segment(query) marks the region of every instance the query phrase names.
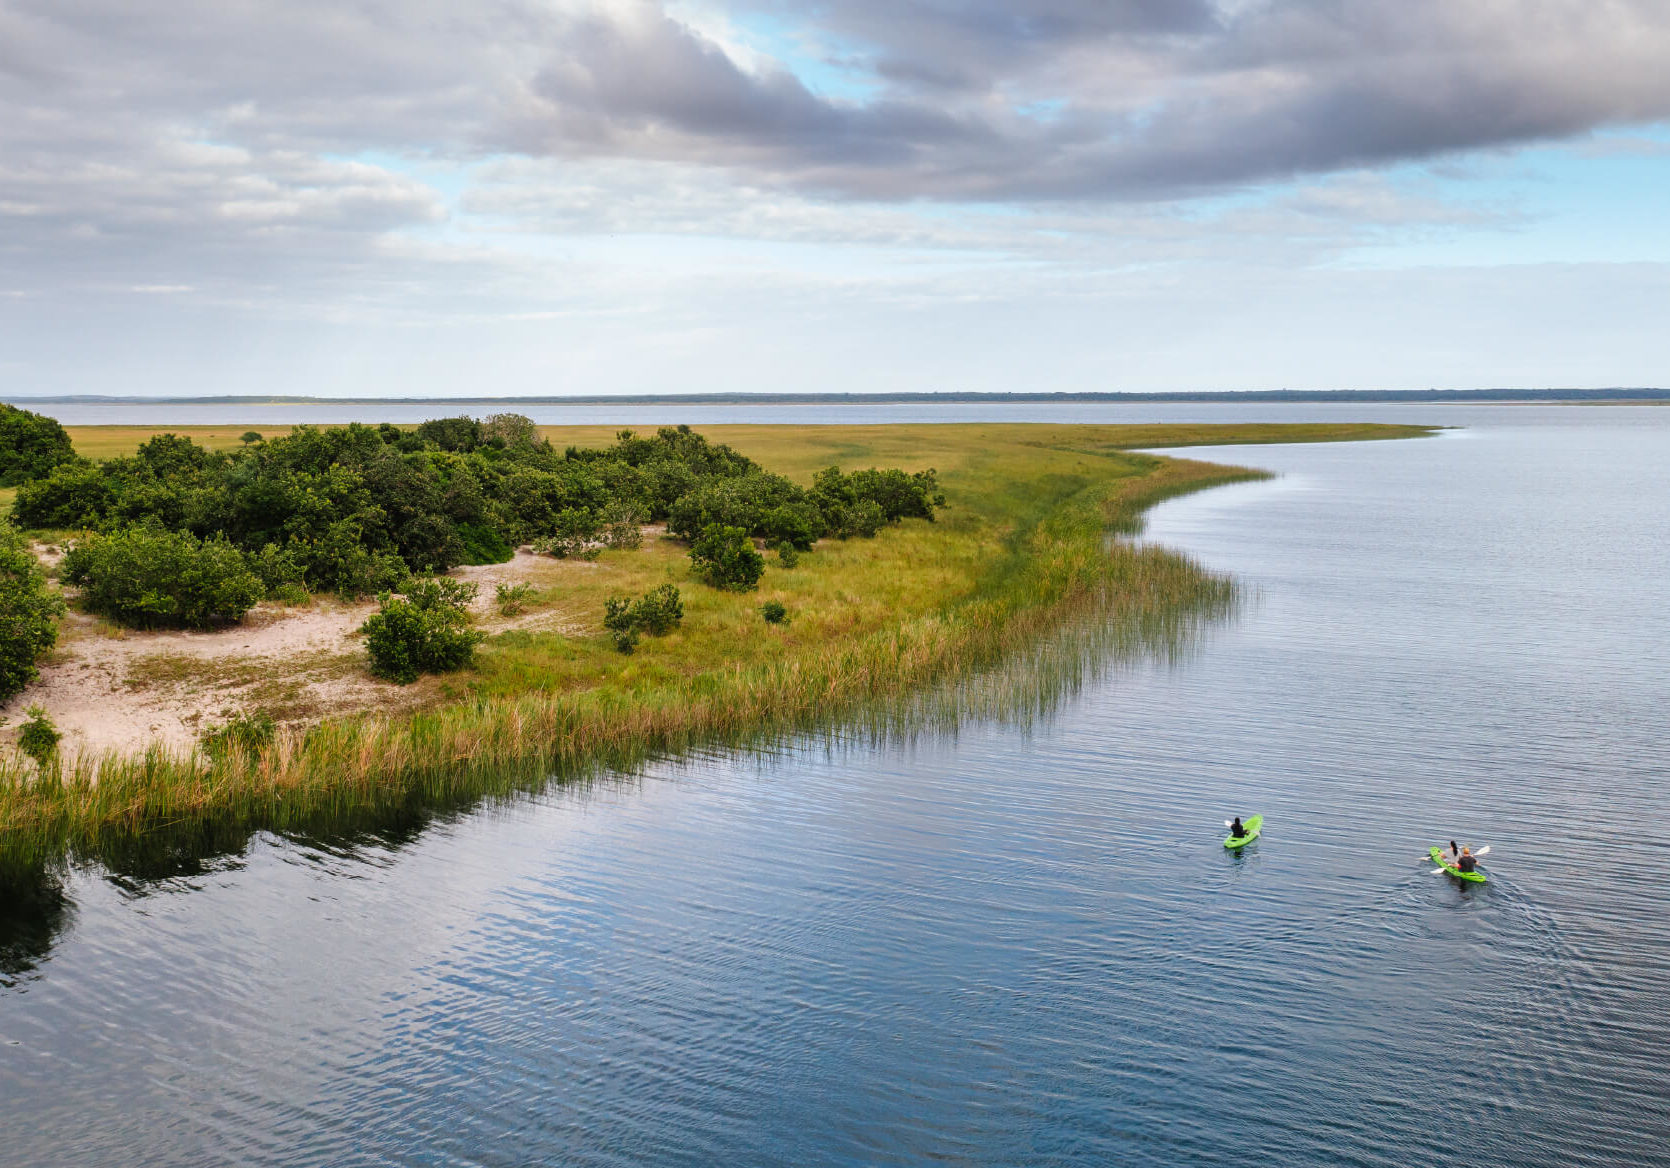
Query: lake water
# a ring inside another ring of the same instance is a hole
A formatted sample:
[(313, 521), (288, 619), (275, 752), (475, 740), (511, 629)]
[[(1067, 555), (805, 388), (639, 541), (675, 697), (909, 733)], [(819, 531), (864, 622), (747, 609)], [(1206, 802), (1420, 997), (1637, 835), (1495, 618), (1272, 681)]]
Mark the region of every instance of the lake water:
[[(646, 772), (337, 841), (261, 841), (189, 874), (150, 880), (74, 872), (62, 893), (0, 914), (0, 1162), (9, 1165), (911, 1165), (1207, 1164), (1572, 1166), (1670, 1163), (1670, 932), (1670, 752), (1663, 733), (1670, 678), (1670, 409), (1390, 407), (1372, 413), (1468, 424), (1435, 440), (1223, 450), (1209, 457), (1279, 470), (1281, 478), (1174, 500), (1153, 513), (1148, 536), (1238, 577), (1248, 599), (1178, 660), (1116, 668), (1031, 724), (982, 720), (897, 743), (814, 744), (656, 764)], [(1490, 847), (1488, 884), (1461, 886), (1417, 857), (1450, 837)], [(1220, 847), (1225, 816), (1265, 813), (1265, 835), (1237, 855)]]

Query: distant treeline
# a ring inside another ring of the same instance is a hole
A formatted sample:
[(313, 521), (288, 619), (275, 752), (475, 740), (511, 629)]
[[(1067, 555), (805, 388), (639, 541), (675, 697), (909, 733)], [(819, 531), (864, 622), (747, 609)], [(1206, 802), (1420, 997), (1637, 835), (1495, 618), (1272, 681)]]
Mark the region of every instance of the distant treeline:
[(1523, 402), (1670, 401), (1670, 388), (1617, 387), (1594, 389), (1554, 388), (1413, 389), (1409, 390), (1336, 390), (1015, 392), (787, 393), (748, 393), (548, 396), (504, 398), (338, 398), (232, 395), (175, 397), (132, 397), (108, 395), (68, 395), (13, 399), (19, 405), (87, 403), (168, 404), (418, 404), (435, 406), (665, 404), (874, 404), (905, 403), (1196, 402), (1231, 404), (1243, 402)]

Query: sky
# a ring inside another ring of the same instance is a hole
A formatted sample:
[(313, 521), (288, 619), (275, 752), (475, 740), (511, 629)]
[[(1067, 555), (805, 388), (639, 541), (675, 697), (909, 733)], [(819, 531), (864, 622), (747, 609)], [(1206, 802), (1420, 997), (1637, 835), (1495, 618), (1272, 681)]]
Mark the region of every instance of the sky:
[(1031, 392), (1670, 386), (1670, 4), (1652, 0), (267, 0), (0, 0), (0, 398), (63, 394), (437, 396), (771, 392)]

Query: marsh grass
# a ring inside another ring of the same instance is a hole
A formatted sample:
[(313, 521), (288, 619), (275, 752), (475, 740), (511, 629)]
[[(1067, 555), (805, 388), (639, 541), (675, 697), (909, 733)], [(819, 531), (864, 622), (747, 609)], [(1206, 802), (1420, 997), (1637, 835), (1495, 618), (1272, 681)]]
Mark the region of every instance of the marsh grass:
[[(60, 857), (101, 862), (116, 871), (185, 865), (205, 847), (241, 849), (254, 831), (303, 834), (510, 796), (560, 780), (696, 749), (760, 745), (805, 732), (891, 734), (953, 723), (969, 714), (1031, 717), (1046, 710), (1111, 660), (1180, 653), (1199, 623), (1223, 615), (1235, 602), (1231, 583), (1164, 549), (1107, 537), (1140, 530), (1142, 510), (1163, 498), (1219, 483), (1262, 477), (1258, 472), (1121, 451), (1119, 430), (1140, 429), (1143, 444), (1156, 443), (1150, 427), (840, 427), (840, 435), (777, 431), (747, 454), (807, 477), (840, 441), (845, 464), (937, 465), (954, 503), (936, 525), (914, 521), (874, 539), (820, 546), (795, 568), (769, 570), (760, 590), (743, 598), (691, 583), (679, 548), (658, 540), (640, 552), (612, 553), (575, 575), (563, 601), (674, 580), (686, 585), (686, 625), (623, 660), (604, 638), (505, 633), (483, 648), (479, 673), (459, 700), (402, 716), (366, 714), (278, 732), (266, 743), (225, 742), (215, 751), (58, 759), (40, 771), (0, 760), (0, 861), (26, 867)], [(762, 637), (757, 605), (762, 597), (793, 601), (796, 621)], [(1342, 437), (1390, 436), (1355, 426), (1324, 428)]]

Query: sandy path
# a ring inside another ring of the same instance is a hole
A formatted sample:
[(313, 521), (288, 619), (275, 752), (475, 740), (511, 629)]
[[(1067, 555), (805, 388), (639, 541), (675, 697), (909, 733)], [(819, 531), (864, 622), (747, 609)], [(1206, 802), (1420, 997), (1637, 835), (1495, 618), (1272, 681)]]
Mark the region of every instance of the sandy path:
[[(332, 714), (364, 709), (395, 710), (417, 707), (429, 697), (430, 685), (399, 686), (379, 681), (368, 674), (359, 628), (376, 606), (372, 601), (346, 603), (322, 597), (303, 609), (261, 604), (241, 624), (220, 630), (139, 632), (115, 629), (104, 621), (71, 611), (62, 622), (58, 649), (42, 664), (38, 680), (0, 708), (0, 728), (19, 725), (30, 705), (41, 704), (65, 736), (61, 749), (67, 754), (113, 750), (137, 752), (153, 741), (175, 748), (189, 748), (202, 730), (241, 710), (265, 709), (287, 721), (309, 721)], [(575, 614), (547, 606), (509, 619), (499, 616), (494, 600), (494, 585), (527, 581), (544, 590), (564, 576), (594, 568), (584, 562), (551, 560), (522, 549), (506, 564), (459, 568), (450, 575), (481, 585), (474, 607), (479, 627), (490, 633), (518, 627), (571, 634), (585, 632)], [(43, 549), (41, 558), (50, 564), (56, 557)]]

